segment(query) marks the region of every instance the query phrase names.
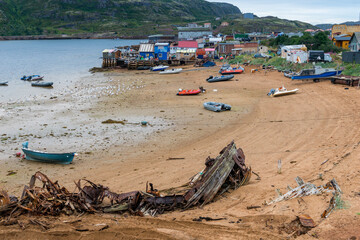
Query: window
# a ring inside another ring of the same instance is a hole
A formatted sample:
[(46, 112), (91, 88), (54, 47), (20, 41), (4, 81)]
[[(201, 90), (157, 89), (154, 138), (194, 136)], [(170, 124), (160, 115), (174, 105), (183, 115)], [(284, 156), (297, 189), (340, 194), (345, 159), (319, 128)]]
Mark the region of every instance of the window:
[(162, 58), (162, 53), (159, 53), (158, 56), (160, 58)]

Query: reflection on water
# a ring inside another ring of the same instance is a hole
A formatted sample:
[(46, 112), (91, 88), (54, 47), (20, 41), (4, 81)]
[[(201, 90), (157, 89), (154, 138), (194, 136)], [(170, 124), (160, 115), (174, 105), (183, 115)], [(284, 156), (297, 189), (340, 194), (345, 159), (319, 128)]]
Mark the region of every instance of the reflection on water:
[[(100, 67), (102, 62), (101, 57), (102, 50), (106, 48), (112, 48), (116, 46), (124, 46), (128, 45), (139, 44), (141, 40), (103, 40), (88, 39), (84, 40), (43, 40), (21, 41), (0, 41), (0, 57), (1, 61), (0, 68), (0, 82), (7, 81), (9, 82), (8, 86), (0, 86), (0, 103), (9, 102), (23, 101), (46, 96), (47, 97), (58, 94), (71, 89), (74, 83), (82, 77), (90, 76), (89, 69), (93, 67)], [(19, 79), (24, 75), (45, 75), (44, 81), (54, 82), (54, 89), (39, 88), (31, 87), (31, 82), (23, 81)]]

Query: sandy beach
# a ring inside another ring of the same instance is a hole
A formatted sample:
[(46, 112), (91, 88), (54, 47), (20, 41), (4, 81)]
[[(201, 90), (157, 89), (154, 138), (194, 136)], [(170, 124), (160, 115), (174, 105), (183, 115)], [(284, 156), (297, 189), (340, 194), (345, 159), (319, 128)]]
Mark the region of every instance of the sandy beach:
[[(73, 92), (20, 103), (3, 103), (0, 109), (0, 188), (5, 189), (11, 194), (20, 196), (24, 185), (36, 171), (41, 171), (72, 191), (76, 180), (84, 178), (109, 187), (113, 191), (121, 193), (134, 190), (144, 190), (147, 180), (160, 190), (183, 185), (194, 175), (204, 168), (204, 161), (208, 156), (216, 157), (221, 149), (233, 140), (244, 150), (246, 162), (260, 177), (253, 176), (249, 184), (227, 194), (202, 208), (195, 208), (182, 212), (177, 211), (153, 217), (132, 217), (127, 215), (85, 215), (75, 224), (63, 223), (78, 218), (62, 216), (58, 218), (41, 217), (53, 225), (47, 232), (31, 224), (25, 231), (16, 226), (0, 227), (0, 236), (5, 239), (71, 239), (75, 238), (102, 239), (164, 239), (282, 239), (293, 236), (280, 228), (302, 214), (309, 214), (318, 226), (298, 239), (349, 239), (354, 236), (360, 238), (360, 204), (359, 169), (360, 145), (359, 118), (359, 90), (355, 88), (344, 89), (342, 85), (332, 85), (330, 81), (312, 82), (292, 81), (276, 71), (260, 70), (251, 74), (253, 66), (247, 67), (244, 74), (236, 75), (232, 81), (212, 83), (204, 81), (210, 75), (218, 75), (219, 67), (207, 68), (196, 68), (186, 65), (182, 73), (174, 75), (162, 75), (145, 71), (117, 70), (95, 74), (76, 83)], [(320, 215), (328, 206), (331, 194), (304, 197), (269, 205), (264, 204), (277, 197), (276, 188), (283, 193), (288, 191), (286, 186), (295, 187), (297, 176), (316, 185), (321, 185), (335, 178), (343, 192), (342, 198), (346, 207), (335, 211), (326, 219), (321, 219)], [(49, 151), (74, 151), (78, 154), (71, 165), (52, 165), (24, 160), (15, 156), (24, 141), (29, 141), (30, 148)], [(231, 111), (216, 113), (203, 109), (203, 103), (208, 101), (223, 102), (232, 106)], [(298, 94), (275, 98), (266, 96), (269, 90), (284, 85), (288, 89), (299, 88)], [(202, 85), (207, 92), (194, 96), (175, 96), (178, 89), (196, 89)], [(211, 222), (194, 222), (199, 216), (225, 219)], [(102, 124), (107, 119), (124, 121), (125, 124)], [(282, 162), (282, 172), (278, 173), (277, 165), (280, 158)], [(110, 227), (99, 232), (100, 224), (105, 224)], [(79, 227), (88, 228), (85, 232), (75, 231)], [(148, 121), (148, 126), (141, 126), (140, 121)], [(255, 209), (248, 209), (249, 206), (261, 206)], [(168, 158), (180, 158), (171, 162)], [(21, 216), (25, 222), (27, 216)]]

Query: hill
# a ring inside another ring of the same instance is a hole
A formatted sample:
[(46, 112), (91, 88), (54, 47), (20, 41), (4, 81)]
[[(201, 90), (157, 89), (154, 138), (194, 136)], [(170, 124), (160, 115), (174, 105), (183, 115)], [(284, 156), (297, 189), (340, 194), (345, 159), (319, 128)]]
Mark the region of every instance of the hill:
[(24, 35), (35, 34), (80, 33), (117, 31), (125, 32), (125, 34), (136, 34), (141, 27), (143, 34), (151, 33), (163, 25), (205, 20), (231, 15), (241, 15), (241, 11), (236, 7), (230, 4), (224, 3), (212, 3), (202, 0), (36, 0), (32, 1), (24, 0), (0, 0), (0, 35)]

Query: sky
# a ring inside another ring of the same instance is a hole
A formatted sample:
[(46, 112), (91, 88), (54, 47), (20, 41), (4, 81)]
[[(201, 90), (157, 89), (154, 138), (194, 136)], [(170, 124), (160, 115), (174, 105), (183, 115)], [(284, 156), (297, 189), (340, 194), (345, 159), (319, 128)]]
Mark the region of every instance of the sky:
[(342, 23), (348, 21), (359, 21), (360, 7), (360, 0), (300, 0), (250, 0), (206, 0), (210, 2), (223, 2), (230, 3), (236, 6), (244, 13), (250, 12), (260, 17), (269, 16), (274, 16), (285, 19), (303, 21), (312, 24), (331, 23), (329, 24)]

